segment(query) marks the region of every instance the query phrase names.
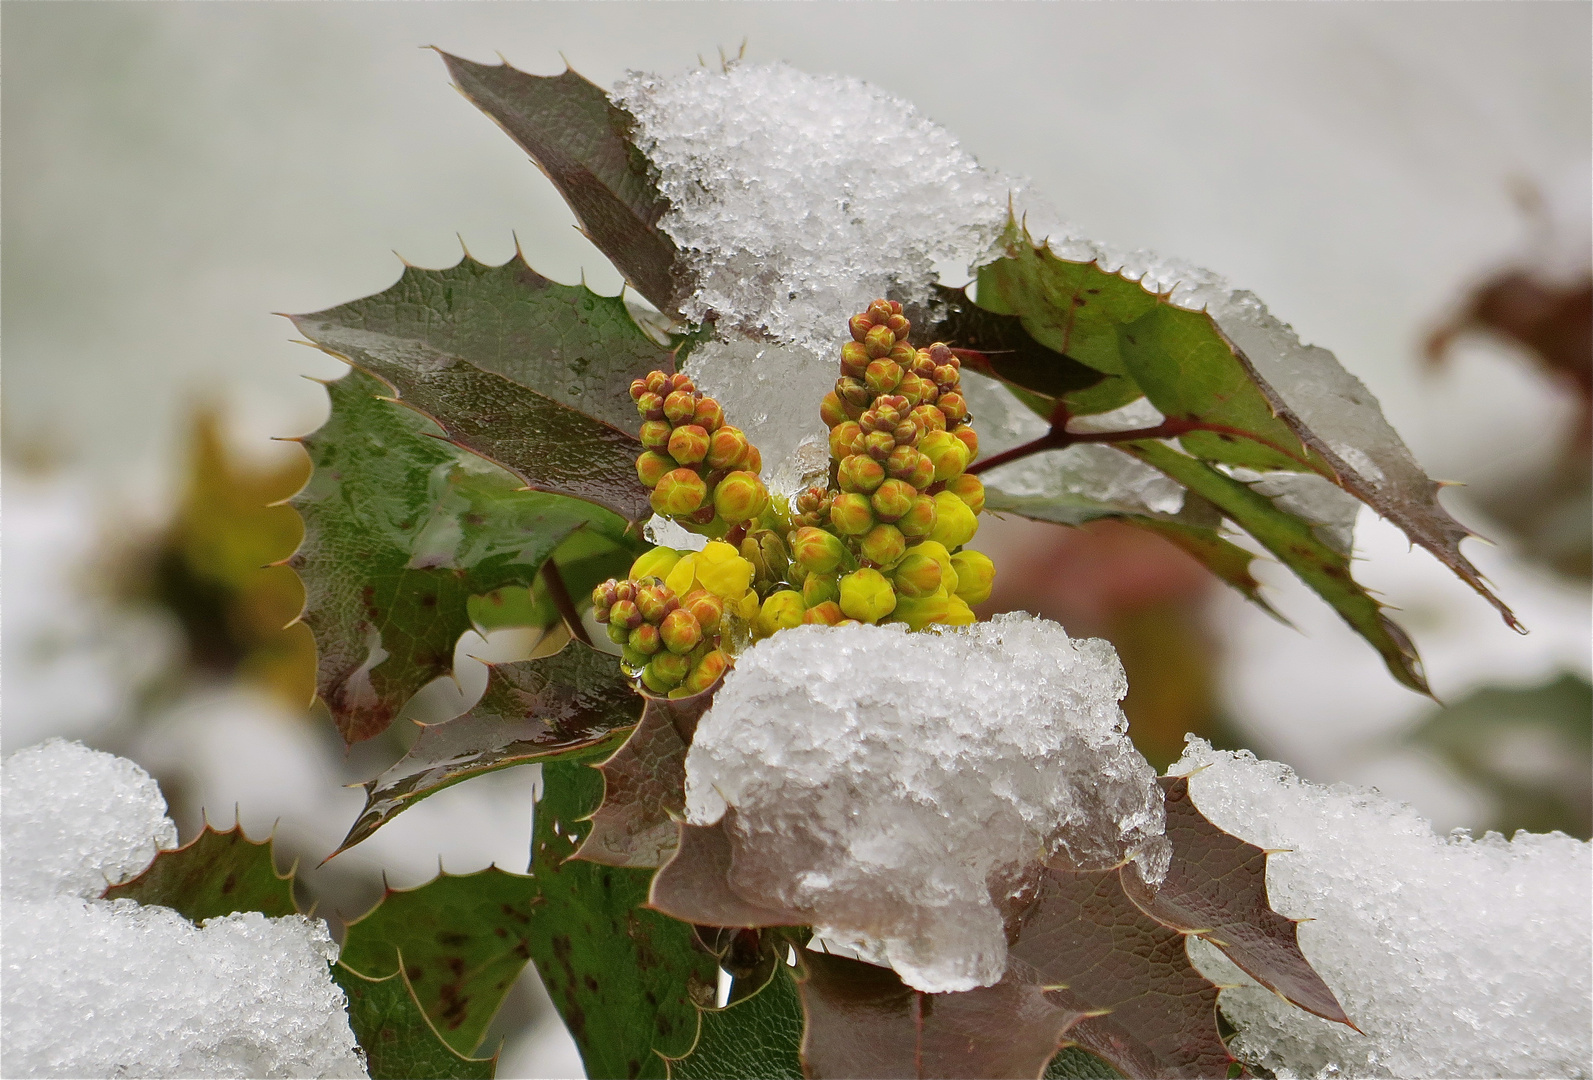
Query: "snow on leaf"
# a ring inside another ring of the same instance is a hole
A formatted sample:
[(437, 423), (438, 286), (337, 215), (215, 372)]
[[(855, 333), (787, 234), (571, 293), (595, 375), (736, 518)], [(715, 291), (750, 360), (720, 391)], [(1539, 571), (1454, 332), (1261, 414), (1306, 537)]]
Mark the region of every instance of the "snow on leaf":
[(734, 824), (735, 810), (727, 809), (724, 819), (706, 827), (679, 823), (679, 837), (674, 854), (653, 877), (648, 903), (652, 909), (692, 924), (725, 927), (801, 926), (813, 922), (812, 913), (771, 906), (766, 900), (748, 899), (735, 890), (730, 879), (733, 860), (733, 848), (730, 830)]
[(435, 1078), (442, 1080), (488, 1080), (495, 1075), (497, 1055), (484, 1059), (465, 1058), (450, 1047), (433, 1027), (401, 968), (384, 978), (370, 978), (341, 962), (333, 965), (333, 978), (347, 996), (349, 1023), (365, 1055), (368, 1073), (372, 1080), (407, 1078)]
[(674, 313), (680, 289), (675, 245), (656, 225), (668, 206), (657, 190), (651, 166), (630, 140), (635, 121), (601, 89), (569, 68), (558, 76), (534, 76), (503, 64), (490, 67), (440, 52), (458, 89), (524, 149), (565, 198), (584, 232), (640, 293), (665, 313)]
[(384, 978), (398, 972), (400, 955), (408, 984), (437, 1032), (458, 1054), (470, 1054), (479, 1046), (490, 1021), (529, 958), (528, 929), (538, 903), (536, 880), (491, 867), (470, 875), (441, 875), (420, 887), (406, 890), (388, 890), (373, 908), (347, 927), (339, 956), (342, 963), (373, 978)]
[(1195, 806), (1189, 794), (1187, 777), (1164, 777), (1160, 780), (1166, 794), (1167, 834), (1173, 845), (1173, 857), (1165, 880), (1156, 888), (1148, 888), (1132, 870), (1121, 873), (1124, 892), (1146, 914), (1179, 932), (1196, 934), (1217, 946), (1246, 973), (1296, 1005), (1326, 1019), (1349, 1024), (1339, 1002), (1299, 950), (1295, 921), (1281, 916), (1270, 907), (1266, 885), (1267, 852), (1215, 827)]
[(581, 1053), (588, 1076), (627, 1077), (661, 1074), (662, 1062), (653, 1055), (678, 1056), (687, 1052), (695, 1035), (697, 1005), (711, 1003), (717, 974), (714, 959), (698, 942), (691, 926), (643, 908), (652, 871), (600, 865), (570, 858), (582, 840), (583, 824), (601, 799), (601, 776), (588, 765), (595, 756), (551, 761), (543, 767), (543, 795), (535, 807), (532, 870), (542, 901), (530, 925), (530, 951), (548, 991)]
[(223, 832), (206, 823), (200, 834), (186, 846), (159, 851), (149, 866), (131, 880), (108, 887), (101, 898), (111, 900), (126, 898), (145, 905), (159, 905), (172, 908), (197, 925), (206, 919), (255, 910), (273, 918), (297, 913), (293, 893), (293, 872), (279, 875), (275, 866), (272, 840), (257, 842), (250, 840), (239, 825)]
[(697, 1037), (686, 1055), (666, 1060), (670, 1080), (721, 1080), (728, 1077), (755, 1077), (761, 1080), (802, 1080), (804, 1074), (800, 1052), (804, 1026), (803, 1008), (792, 973), (785, 963), (778, 963), (765, 983), (749, 995), (721, 1009), (699, 1009)]
[(1161, 442), (1122, 443), (1123, 450), (1156, 467), (1218, 507), (1226, 517), (1245, 530), (1328, 603), (1379, 652), (1392, 676), (1405, 685), (1421, 693), (1430, 693), (1414, 644), (1400, 627), (1384, 614), (1384, 608), (1350, 574), (1350, 555), (1335, 548), (1306, 519), (1282, 509), (1255, 488)]
[(927, 994), (905, 985), (891, 969), (804, 949), (801, 953), (802, 976), (799, 986), (807, 1020), (801, 1052), (808, 1077), (996, 1078), (1038, 1076), (1075, 1025), (1087, 1016), (1066, 990), (1051, 990), (1008, 977), (995, 985), (946, 994)]
[(315, 467), (308, 485), (291, 502), (305, 520), (304, 541), (289, 562), (306, 585), (303, 620), (314, 633), (318, 650), (317, 689), (348, 743), (371, 737), (386, 729), (406, 701), (425, 684), (452, 671), (454, 646), (470, 624), (467, 600), (509, 584), (529, 585), (554, 548), (579, 529), (622, 543), (626, 522), (588, 502), (524, 490), (509, 474), (432, 436), (430, 422), (379, 397), (385, 388), (372, 376), (356, 370), (327, 386), (333, 410), (325, 426), (301, 440)]
[(676, 820), (685, 815), (685, 757), (698, 720), (711, 704), (717, 685), (698, 694), (678, 699), (647, 696), (642, 718), (626, 742), (598, 767), (605, 778), (605, 792), (601, 805), (592, 818), (592, 827), (575, 858), (616, 866), (659, 867), (666, 862), (679, 841)]
[(366, 785), (366, 806), (338, 850), (342, 851), (366, 839), (397, 814), (443, 788), (484, 773), (614, 744), (616, 739), (638, 722), (640, 703), (614, 656), (573, 640), (551, 656), (490, 666), (484, 696), (468, 713), (438, 724), (424, 725), (414, 745), (404, 757)]
[(635, 475), (640, 420), (626, 390), (632, 380), (654, 370), (674, 371), (674, 354), (638, 328), (621, 297), (601, 297), (582, 285), (564, 286), (540, 276), (519, 257), (494, 268), (467, 257), (443, 271), (407, 267), (394, 285), (382, 293), (316, 313), (292, 317), (297, 328), (316, 345), (389, 383), (403, 402), (437, 422), (449, 440), (505, 467), (530, 488), (586, 499), (634, 521), (649, 516), (647, 492)]

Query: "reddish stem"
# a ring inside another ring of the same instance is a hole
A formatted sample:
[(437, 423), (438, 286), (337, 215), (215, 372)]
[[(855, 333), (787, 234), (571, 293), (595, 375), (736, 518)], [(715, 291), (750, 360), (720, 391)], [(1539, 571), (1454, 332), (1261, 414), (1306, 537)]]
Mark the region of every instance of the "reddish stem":
[(1075, 433), (1067, 431), (1065, 427), (1068, 418), (1064, 408), (1059, 404), (1051, 429), (1046, 435), (970, 465), (965, 472), (976, 474), (1045, 450), (1060, 449), (1079, 443), (1115, 443), (1175, 437), (1204, 427), (1197, 422), (1180, 419), (1168, 419), (1156, 427), (1121, 431)]

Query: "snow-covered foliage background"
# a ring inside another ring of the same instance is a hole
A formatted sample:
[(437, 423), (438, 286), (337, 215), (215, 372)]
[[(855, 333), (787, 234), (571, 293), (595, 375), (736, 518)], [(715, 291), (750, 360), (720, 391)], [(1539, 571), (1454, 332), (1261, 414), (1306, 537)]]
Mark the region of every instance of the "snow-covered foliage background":
[[(1477, 275), (1522, 253), (1526, 235), (1510, 187), (1526, 179), (1575, 216), (1589, 201), (1588, 9), (1583, 5), (889, 8), (887, 50), (856, 7), (624, 8), (622, 20), (594, 7), (8, 7), (5, 13), (4, 344), (7, 366), (3, 748), (7, 753), (60, 733), (136, 758), (218, 819), (237, 808), (253, 834), (271, 829), (311, 865), (335, 845), (361, 800), (338, 785), (364, 776), (324, 727), (233, 687), (200, 688), (133, 725), (144, 681), (176, 638), (169, 626), (114, 609), (96, 592), (92, 558), (135, 524), (160, 520), (172, 496), (181, 416), (196, 392), (227, 400), (238, 445), (267, 454), (265, 438), (313, 428), (325, 398), (290, 374), (339, 375), (339, 365), (290, 344), (287, 325), (266, 312), (309, 310), (386, 287), (398, 271), (389, 249), (420, 265), (453, 263), (460, 239), (487, 262), (512, 255), (511, 229), (544, 274), (614, 292), (620, 280), (578, 233), (558, 196), (502, 135), (452, 92), (424, 42), (485, 61), (498, 51), (537, 74), (572, 65), (603, 86), (637, 69), (669, 73), (747, 40), (750, 60), (786, 59), (804, 71), (860, 77), (915, 104), (986, 165), (1027, 179), (1084, 232), (1127, 249), (1150, 247), (1213, 268), (1252, 291), (1367, 383), (1431, 475), (1467, 482), (1478, 499), (1547, 467), (1574, 418), (1562, 397), (1506, 346), (1470, 339), (1442, 374), (1420, 370), (1420, 338)], [(1487, 821), (1490, 796), (1395, 740), (1424, 707), (1388, 679), (1375, 657), (1280, 568), (1265, 567), (1279, 605), (1304, 633), (1288, 633), (1234, 596), (1215, 601), (1223, 702), (1249, 742), (1315, 780), (1375, 784), (1445, 828)], [(1534, 633), (1513, 636), (1482, 602), (1391, 529), (1364, 515), (1357, 535), (1363, 578), (1400, 607), (1441, 697), (1589, 671), (1587, 590), (1499, 547), (1470, 552)], [(387, 871), (396, 886), (488, 865), (524, 865), (533, 770), (516, 770), (443, 792), (319, 872), (327, 882)], [(579, 1061), (529, 978), (509, 1011), (522, 1021), (501, 1075), (572, 1075)], [(1464, 491), (1450, 502), (1489, 533)], [(1001, 529), (987, 525), (980, 539), (1000, 559)], [(42, 457), (59, 464), (42, 476), (18, 466)]]

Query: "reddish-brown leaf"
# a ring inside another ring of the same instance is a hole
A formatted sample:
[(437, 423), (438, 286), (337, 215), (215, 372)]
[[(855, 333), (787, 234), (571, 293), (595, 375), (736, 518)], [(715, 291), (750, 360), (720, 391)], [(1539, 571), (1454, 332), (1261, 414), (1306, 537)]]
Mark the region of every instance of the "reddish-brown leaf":
[(732, 864), (732, 845), (728, 830), (735, 812), (732, 807), (721, 822), (708, 826), (679, 825), (679, 843), (673, 857), (654, 876), (647, 906), (682, 921), (700, 925), (727, 927), (757, 927), (811, 924), (812, 915), (787, 909), (770, 908), (747, 900), (733, 890), (728, 880)]
[(591, 819), (592, 829), (574, 857), (608, 865), (635, 867), (661, 867), (679, 842), (676, 820), (684, 816), (685, 757), (698, 721), (711, 703), (718, 684), (703, 693), (677, 699), (648, 697), (640, 722), (625, 743), (598, 767), (605, 777), (604, 801)]
[(1214, 826), (1197, 808), (1190, 797), (1187, 777), (1163, 777), (1161, 782), (1166, 794), (1166, 834), (1173, 846), (1173, 858), (1166, 878), (1155, 890), (1146, 887), (1132, 866), (1120, 870), (1124, 893), (1145, 913), (1174, 930), (1200, 936), (1215, 945), (1249, 975), (1298, 1006), (1332, 1021), (1350, 1023), (1333, 993), (1310, 965), (1298, 947), (1296, 923), (1270, 909), (1265, 882), (1267, 853)]
[(1087, 1015), (1066, 991), (1052, 991), (1008, 976), (996, 985), (959, 993), (927, 994), (906, 986), (892, 970), (854, 960), (802, 950), (803, 976), (799, 984), (806, 1020), (802, 1051), (807, 1076), (817, 1079), (842, 1077), (915, 1078), (942, 1077), (975, 1078), (1038, 1077), (1075, 1025)]

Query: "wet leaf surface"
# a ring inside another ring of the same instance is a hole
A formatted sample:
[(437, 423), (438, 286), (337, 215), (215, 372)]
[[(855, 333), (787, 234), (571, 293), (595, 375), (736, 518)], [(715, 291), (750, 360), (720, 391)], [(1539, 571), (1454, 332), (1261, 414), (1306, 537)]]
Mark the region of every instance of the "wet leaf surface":
[(653, 878), (648, 906), (687, 923), (720, 927), (802, 926), (813, 922), (811, 913), (767, 907), (744, 898), (732, 889), (729, 879), (733, 855), (728, 827), (736, 811), (731, 807), (722, 821), (708, 827), (679, 823), (679, 840), (675, 853)]
[(495, 1075), (497, 1056), (476, 1060), (459, 1055), (439, 1035), (432, 1026), (401, 970), (381, 979), (369, 978), (340, 962), (332, 966), (333, 978), (347, 995), (350, 1027), (366, 1056), (368, 1074), (374, 1080), (488, 1080)]
[(317, 689), (349, 743), (385, 731), (406, 701), (425, 684), (452, 671), (454, 645), (470, 625), (468, 599), (509, 584), (529, 585), (553, 550), (577, 531), (588, 531), (620, 544), (625, 534), (625, 521), (584, 501), (520, 490), (521, 485), (501, 470), (434, 437), (428, 420), (380, 398), (386, 387), (367, 374), (355, 370), (327, 387), (333, 408), (326, 425), (302, 441), (316, 468), (306, 488), (291, 501), (305, 520), (305, 540), (289, 562), (305, 583), (304, 621), (314, 633), (318, 652)]
[(343, 851), (367, 838), (393, 817), (426, 797), (463, 780), (505, 768), (613, 746), (638, 722), (643, 704), (620, 669), (618, 658), (573, 640), (551, 656), (490, 666), (487, 687), (479, 703), (459, 718), (423, 727), (413, 747), (402, 759), (366, 785), (367, 804), (338, 851)]
[(700, 1009), (697, 1037), (687, 1055), (667, 1061), (670, 1080), (724, 1080), (728, 1078), (757, 1078), (765, 1080), (802, 1080), (804, 1075), (800, 1053), (804, 1026), (804, 1013), (792, 970), (782, 962), (775, 967), (769, 979), (753, 993), (720, 1009)]
[(572, 70), (550, 77), (530, 75), (503, 64), (491, 67), (440, 52), (458, 88), (524, 149), (565, 198), (584, 232), (641, 294), (664, 312), (673, 313), (680, 288), (677, 253), (673, 242), (656, 227), (668, 205), (658, 192), (650, 164), (629, 139), (635, 120), (600, 88)]
[(256, 842), (249, 839), (240, 826), (221, 832), (206, 823), (200, 834), (188, 844), (176, 849), (160, 851), (146, 869), (129, 881), (106, 888), (103, 899), (131, 899), (141, 904), (168, 906), (195, 923), (236, 912), (257, 911), (276, 918), (297, 912), (293, 894), (293, 873), (277, 874), (271, 840)]
[(348, 926), (340, 954), (341, 962), (373, 978), (384, 978), (398, 972), (400, 954), (409, 986), (436, 1031), (460, 1055), (477, 1050), (493, 1016), (529, 958), (529, 927), (538, 905), (535, 879), (490, 868), (477, 873), (459, 876), (445, 874), (415, 889), (388, 891), (373, 909)]

